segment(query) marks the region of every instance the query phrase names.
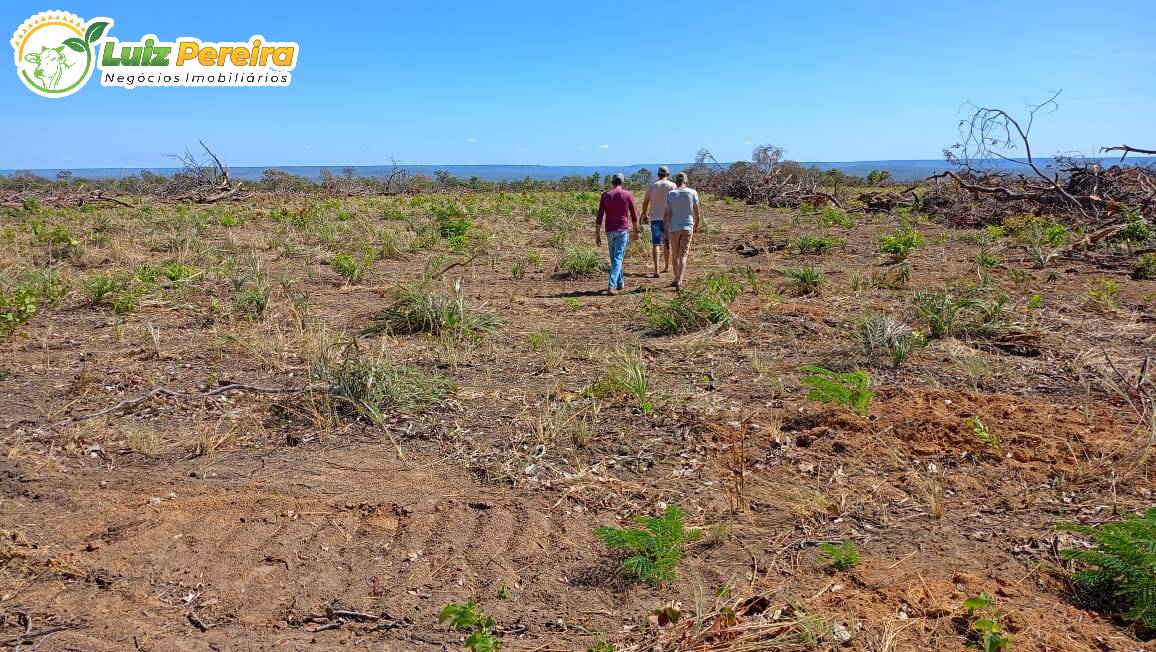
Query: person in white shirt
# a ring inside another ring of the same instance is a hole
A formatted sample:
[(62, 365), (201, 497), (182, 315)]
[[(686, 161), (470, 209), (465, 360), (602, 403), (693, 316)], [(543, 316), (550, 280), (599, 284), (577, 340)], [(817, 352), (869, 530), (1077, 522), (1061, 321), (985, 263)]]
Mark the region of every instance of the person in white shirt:
[(681, 171), (675, 178), (677, 187), (668, 193), (664, 217), (665, 234), (673, 254), (674, 274), (673, 287), (681, 289), (686, 267), (689, 248), (694, 234), (698, 232), (701, 222), (700, 204), (697, 192), (687, 186), (687, 175)]
[(646, 189), (642, 209), (642, 222), (650, 224), (652, 240), (652, 258), (654, 279), (660, 276), (658, 265), (658, 254), (660, 247), (663, 252), (663, 274), (670, 270), (670, 241), (665, 237), (664, 218), (668, 193), (677, 186), (668, 179), (669, 169), (665, 165), (658, 168), (658, 179), (650, 184)]

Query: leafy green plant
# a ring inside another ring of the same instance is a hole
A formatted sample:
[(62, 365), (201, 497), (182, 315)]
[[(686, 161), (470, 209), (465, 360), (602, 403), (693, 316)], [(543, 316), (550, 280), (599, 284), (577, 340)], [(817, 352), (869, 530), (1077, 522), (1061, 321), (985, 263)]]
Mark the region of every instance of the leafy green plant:
[(265, 283), (259, 281), (241, 288), (234, 292), (231, 299), (234, 307), (238, 312), (252, 319), (260, 319), (266, 310), (271, 299), (271, 288)]
[(641, 311), (648, 319), (657, 332), (665, 334), (674, 334), (694, 332), (712, 325), (728, 326), (735, 321), (729, 307), (742, 292), (742, 285), (726, 274), (712, 273), (686, 284), (682, 291), (668, 301), (646, 296), (641, 305)]
[(799, 296), (818, 294), (825, 282), (825, 275), (821, 270), (810, 265), (806, 265), (796, 268), (788, 268), (781, 271), (785, 278), (783, 286), (783, 290)]
[(1126, 243), (1129, 247), (1138, 244), (1142, 245), (1156, 238), (1156, 231), (1140, 212), (1135, 210), (1124, 213), (1125, 225), (1112, 237), (1113, 241)]
[(893, 316), (880, 313), (871, 313), (856, 322), (851, 333), (852, 338), (864, 354), (869, 364), (879, 355), (884, 353), (888, 355), (893, 368), (898, 368), (907, 358), (913, 350), (926, 345), (926, 340), (909, 326)]
[(0, 287), (0, 337), (7, 338), (20, 326), (30, 320), (37, 313), (37, 296), (30, 286), (20, 286), (10, 290)]
[[(970, 624), (978, 640), (969, 642), (968, 646), (978, 648), (986, 652), (996, 652), (1009, 649), (1011, 645), (1011, 637), (1003, 634), (997, 615), (991, 607), (992, 603), (991, 597), (986, 593), (982, 593), (964, 601), (963, 606), (968, 617), (973, 619)], [(977, 614), (982, 617), (974, 618)]]
[(977, 438), (995, 453), (998, 455), (1002, 453), (999, 435), (992, 431), (977, 417), (973, 417), (966, 420), (966, 424), (973, 432)]
[(587, 245), (567, 243), (562, 248), (559, 269), (563, 272), (573, 277), (589, 276), (606, 268), (600, 252), (596, 249)]
[(858, 565), (863, 558), (852, 541), (844, 541), (838, 544), (828, 542), (820, 543), (821, 557), (831, 568), (837, 571), (846, 571)]
[(846, 406), (862, 414), (866, 413), (874, 394), (869, 390), (870, 378), (867, 372), (860, 370), (848, 373), (842, 373), (807, 364), (799, 369), (806, 374), (800, 381), (810, 389), (806, 399), (822, 403), (831, 403)]
[(1150, 279), (1156, 279), (1156, 253), (1151, 252), (1140, 255), (1134, 262), (1132, 273), (1132, 278), (1139, 280)]
[(880, 251), (889, 256), (892, 262), (897, 263), (905, 261), (910, 255), (923, 241), (923, 236), (919, 231), (912, 228), (902, 228), (880, 236)]
[(854, 226), (854, 220), (851, 215), (835, 207), (828, 206), (823, 208), (820, 217), (820, 222), (827, 226), (837, 226), (847, 228)]
[(1031, 296), (1028, 301), (1026, 307), (1030, 310), (1036, 310), (1043, 307), (1044, 303), (1044, 297), (1040, 294), (1036, 293)]
[(1121, 284), (1109, 278), (1103, 278), (1097, 286), (1089, 290), (1089, 298), (1098, 305), (1104, 308), (1111, 309), (1117, 307), (1119, 300), (1119, 295), (1122, 288)]
[(1064, 226), (1045, 217), (1033, 216), (1016, 216), (1005, 219), (1003, 229), (1014, 238), (1027, 252), (1035, 267), (1042, 269), (1046, 268), (1052, 259), (1060, 253), (1067, 236), (1067, 230)]
[(1091, 549), (1075, 548), (1061, 550), (1062, 558), (1079, 563), (1082, 567), (1074, 573), (1073, 579), (1102, 597), (1107, 603), (1119, 608), (1124, 619), (1142, 624), (1150, 628), (1156, 628), (1156, 508), (1150, 508), (1143, 515), (1127, 514), (1120, 520), (1096, 526), (1065, 524), (1058, 526), (1058, 530), (1087, 535), (1094, 543)]
[(703, 534), (700, 529), (686, 529), (685, 524), (685, 512), (675, 505), (668, 505), (662, 517), (639, 516), (634, 519), (642, 528), (626, 528), (598, 527), (595, 531), (596, 536), (610, 549), (624, 551), (630, 554), (623, 562), (623, 567), (639, 579), (658, 585), (674, 580), (686, 545), (702, 538)]
[(493, 618), (485, 614), (479, 604), (472, 601), (464, 603), (447, 605), (440, 611), (438, 619), (440, 623), (447, 623), (455, 630), (469, 633), (463, 644), (472, 652), (491, 652), (499, 649), (500, 644), (494, 633), (495, 622)]

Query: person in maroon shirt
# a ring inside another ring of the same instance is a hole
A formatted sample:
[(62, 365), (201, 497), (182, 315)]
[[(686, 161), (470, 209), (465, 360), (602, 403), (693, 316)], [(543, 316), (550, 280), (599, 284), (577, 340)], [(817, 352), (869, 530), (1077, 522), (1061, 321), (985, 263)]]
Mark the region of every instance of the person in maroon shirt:
[(623, 174), (615, 173), (611, 180), (612, 188), (601, 195), (595, 226), (595, 244), (601, 247), (601, 231), (604, 220), (610, 259), (610, 268), (608, 286), (608, 294), (615, 295), (624, 288), (623, 265), (631, 231), (636, 238), (638, 231), (638, 220), (632, 194), (623, 187), (625, 179)]

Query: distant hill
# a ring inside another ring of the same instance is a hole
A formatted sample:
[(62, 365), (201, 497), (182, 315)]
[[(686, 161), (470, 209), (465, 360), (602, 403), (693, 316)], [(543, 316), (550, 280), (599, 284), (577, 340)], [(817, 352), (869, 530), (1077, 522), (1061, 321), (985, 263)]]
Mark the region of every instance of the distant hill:
[[(588, 176), (596, 172), (605, 175), (620, 172), (628, 175), (642, 168), (655, 171), (660, 163), (649, 164), (577, 166), (513, 165), (402, 165), (407, 171), (432, 176), (435, 171), (444, 170), (457, 177), (467, 178), (474, 177), (488, 181), (521, 179), (528, 177), (538, 180), (552, 180), (575, 175)], [(866, 176), (871, 170), (888, 170), (895, 181), (908, 181), (920, 179), (950, 168), (943, 160), (880, 160), (845, 162), (802, 162), (823, 170), (835, 169), (851, 175)], [(253, 180), (260, 179), (265, 169), (273, 168), (314, 180), (319, 179), (322, 168), (340, 175), (345, 166), (276, 166), (230, 167), (231, 174), (235, 179)], [(178, 168), (71, 168), (73, 175), (79, 178), (121, 178), (137, 174), (145, 169), (158, 174), (170, 175)], [(358, 176), (381, 176), (390, 170), (390, 166), (352, 166)], [(52, 180), (61, 169), (36, 169), (32, 170), (0, 170), (0, 175), (8, 176), (20, 172), (29, 172)], [(1126, 160), (1131, 164), (1156, 163), (1156, 157), (1131, 157)], [(667, 163), (673, 172), (688, 167), (691, 163)], [(1118, 157), (1100, 159), (1106, 166), (1118, 163)], [(1039, 159), (1040, 166), (1051, 166), (1052, 159)]]

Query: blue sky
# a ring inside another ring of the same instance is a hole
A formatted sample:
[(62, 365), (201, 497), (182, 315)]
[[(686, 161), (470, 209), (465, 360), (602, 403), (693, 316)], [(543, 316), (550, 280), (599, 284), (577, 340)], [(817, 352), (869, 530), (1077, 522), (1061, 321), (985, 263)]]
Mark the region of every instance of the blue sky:
[(948, 2), (599, 2), (277, 2), (39, 2), (4, 0), (0, 13), (5, 42), (24, 19), (40, 10), (64, 9), (86, 18), (103, 14), (117, 21), (109, 35), (132, 41), (143, 35), (241, 41), (258, 32), (269, 39), (300, 42), (300, 60), (289, 88), (103, 88), (95, 78), (76, 95), (51, 101), (26, 91), (11, 68), (0, 77), (0, 168), (166, 166), (166, 155), (206, 139), (231, 165), (372, 165), (394, 158), (411, 164), (617, 164), (691, 160), (700, 147), (710, 147), (721, 160), (746, 159), (753, 143), (776, 143), (797, 160), (818, 161), (936, 158), (953, 141), (965, 101), (1017, 109), (1062, 87), (1061, 109), (1037, 121), (1034, 146), (1041, 155), (1123, 143), (1156, 148), (1156, 6), (1149, 0), (1088, 2), (968, 2), (966, 10)]

